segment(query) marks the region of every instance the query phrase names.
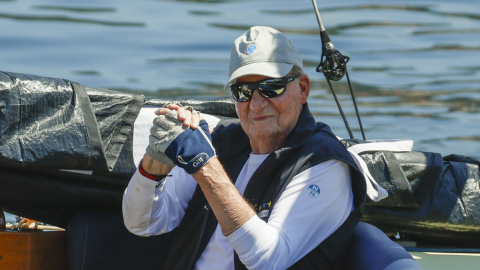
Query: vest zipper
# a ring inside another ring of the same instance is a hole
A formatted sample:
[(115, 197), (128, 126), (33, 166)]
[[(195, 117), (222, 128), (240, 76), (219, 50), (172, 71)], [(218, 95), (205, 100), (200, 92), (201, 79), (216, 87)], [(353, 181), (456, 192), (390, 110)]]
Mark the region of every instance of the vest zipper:
[(206, 211), (205, 216), (200, 233), (200, 235), (193, 254), (191, 259), (188, 265), (187, 269), (194, 269), (194, 266), (197, 260), (197, 254), (199, 250), (206, 228), (207, 223), (208, 221), (210, 210), (210, 208), (208, 204), (207, 203), (204, 207), (204, 208)]

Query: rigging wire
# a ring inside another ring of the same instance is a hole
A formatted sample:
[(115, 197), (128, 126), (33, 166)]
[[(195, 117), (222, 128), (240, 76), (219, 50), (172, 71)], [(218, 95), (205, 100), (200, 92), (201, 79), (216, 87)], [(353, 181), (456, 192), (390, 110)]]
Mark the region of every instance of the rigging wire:
[(353, 92), (353, 88), (352, 88), (350, 80), (348, 70), (346, 73), (347, 80), (349, 87), (350, 93), (352, 97), (353, 102), (356, 113), (357, 118), (360, 128), (362, 135), (363, 140), (366, 140), (366, 138), (362, 123), (357, 104), (355, 100), (355, 96)]
[(326, 78), (331, 91), (351, 139), (355, 138), (354, 137), (345, 115), (331, 84), (330, 80), (337, 81), (341, 80), (346, 75), (350, 92), (354, 105), (357, 118), (359, 124), (363, 139), (366, 140), (364, 131), (357, 105), (356, 100), (349, 77), (346, 64), (350, 59), (350, 57), (342, 54), (336, 49), (330, 39), (322, 22), (320, 14), (315, 0), (312, 0), (312, 2), (320, 30), (320, 36), (322, 43), (322, 51), (321, 60), (316, 69), (317, 72), (323, 73)]

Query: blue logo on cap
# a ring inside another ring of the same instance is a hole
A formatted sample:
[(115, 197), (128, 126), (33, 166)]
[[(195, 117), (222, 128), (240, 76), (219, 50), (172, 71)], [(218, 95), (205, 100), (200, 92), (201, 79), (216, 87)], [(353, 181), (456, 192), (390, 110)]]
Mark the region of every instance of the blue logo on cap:
[(313, 198), (315, 198), (319, 196), (320, 194), (320, 188), (316, 185), (312, 185), (308, 186), (307, 190), (307, 194)]
[(249, 46), (248, 46), (247, 50), (247, 54), (249, 55), (255, 53), (257, 49), (257, 46), (253, 44)]

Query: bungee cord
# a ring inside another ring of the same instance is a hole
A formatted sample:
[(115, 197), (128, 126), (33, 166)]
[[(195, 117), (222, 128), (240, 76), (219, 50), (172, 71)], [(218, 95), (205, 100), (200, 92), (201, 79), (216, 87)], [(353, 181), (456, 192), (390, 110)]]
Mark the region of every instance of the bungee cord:
[(363, 139), (366, 140), (364, 131), (357, 105), (356, 100), (349, 77), (346, 64), (350, 59), (350, 57), (342, 54), (337, 50), (331, 41), (322, 22), (320, 14), (315, 0), (312, 0), (312, 2), (320, 30), (320, 36), (322, 44), (322, 53), (320, 62), (316, 69), (317, 72), (323, 73), (329, 86), (345, 125), (351, 139), (354, 139), (353, 133), (349, 125), (342, 108), (333, 88), (330, 80), (337, 81), (341, 80), (346, 75), (347, 80), (350, 92), (354, 105), (357, 118), (359, 124)]

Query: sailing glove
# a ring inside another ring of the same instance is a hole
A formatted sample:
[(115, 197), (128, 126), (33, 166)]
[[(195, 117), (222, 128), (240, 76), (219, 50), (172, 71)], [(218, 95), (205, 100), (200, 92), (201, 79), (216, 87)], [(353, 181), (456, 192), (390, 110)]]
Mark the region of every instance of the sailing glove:
[[(184, 168), (187, 173), (193, 174), (217, 155), (211, 141), (211, 136), (209, 132), (208, 124), (205, 120), (201, 120), (198, 128), (194, 129), (185, 127), (182, 122), (178, 120), (176, 111), (173, 111), (166, 115), (157, 117), (154, 125), (151, 130), (150, 143), (147, 152), (154, 158), (166, 164), (170, 164), (164, 161), (165, 155), (171, 162), (180, 167)], [(154, 155), (150, 153), (153, 149)]]

